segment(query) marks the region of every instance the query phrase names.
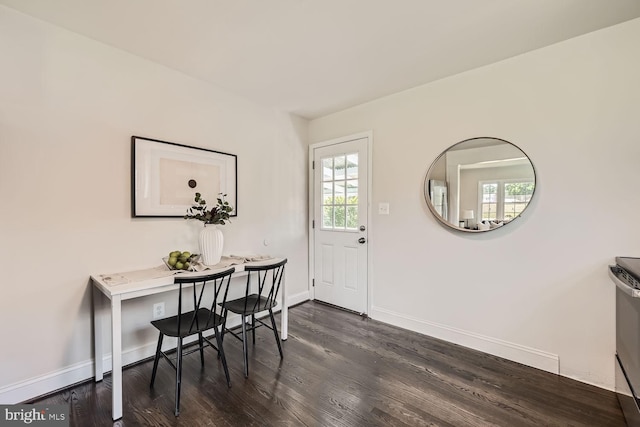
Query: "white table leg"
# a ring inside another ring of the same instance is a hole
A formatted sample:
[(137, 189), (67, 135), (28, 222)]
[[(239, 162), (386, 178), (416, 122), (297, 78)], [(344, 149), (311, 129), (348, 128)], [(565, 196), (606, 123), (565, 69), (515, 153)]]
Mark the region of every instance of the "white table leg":
[(111, 300), (112, 344), (112, 417), (114, 421), (122, 417), (123, 413), (122, 390), (122, 343), (121, 320), (121, 295), (114, 295)]
[(282, 278), (281, 291), (282, 304), (281, 315), (281, 340), (286, 340), (288, 336), (288, 309), (286, 287), (286, 272)]
[(94, 369), (95, 381), (98, 382), (102, 380), (104, 372), (103, 357), (103, 315), (104, 317), (103, 308), (103, 294), (97, 287), (93, 286), (92, 288), (93, 300), (93, 310), (94, 332)]

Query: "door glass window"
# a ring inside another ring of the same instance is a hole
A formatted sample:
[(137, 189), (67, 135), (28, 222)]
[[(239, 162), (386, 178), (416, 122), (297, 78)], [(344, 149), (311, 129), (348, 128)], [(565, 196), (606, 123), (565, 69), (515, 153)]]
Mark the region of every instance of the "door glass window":
[(342, 154), (321, 159), (323, 181), (322, 186), (323, 190), (322, 199), (322, 217), (321, 228), (327, 230), (341, 230), (356, 231), (358, 227), (358, 153), (352, 154)]

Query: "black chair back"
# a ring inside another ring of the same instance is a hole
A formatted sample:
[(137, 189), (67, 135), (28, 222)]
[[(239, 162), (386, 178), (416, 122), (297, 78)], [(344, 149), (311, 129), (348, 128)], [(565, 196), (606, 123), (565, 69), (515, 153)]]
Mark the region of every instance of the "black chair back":
[[(232, 268), (224, 271), (212, 274), (193, 276), (188, 275), (175, 277), (174, 283), (179, 284), (177, 313), (181, 313), (180, 317), (175, 315), (176, 325), (176, 331), (180, 331), (178, 336), (184, 337), (222, 325), (223, 317), (215, 311), (226, 302), (231, 277), (236, 268)], [(186, 301), (191, 300), (191, 305)]]
[[(287, 261), (286, 258), (281, 261), (276, 263), (265, 265), (249, 265), (244, 268), (247, 273), (247, 282), (244, 301), (245, 302), (244, 313), (256, 313), (267, 310), (277, 306), (277, 298), (285, 272), (285, 265)], [(251, 282), (252, 276), (256, 279), (256, 287), (255, 292), (252, 292)]]

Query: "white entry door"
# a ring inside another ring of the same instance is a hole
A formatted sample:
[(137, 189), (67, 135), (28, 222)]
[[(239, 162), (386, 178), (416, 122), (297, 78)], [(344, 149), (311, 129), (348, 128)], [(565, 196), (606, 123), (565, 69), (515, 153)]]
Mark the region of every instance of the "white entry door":
[(367, 313), (368, 223), (368, 162), (369, 136), (359, 138), (339, 140), (334, 143), (313, 148), (313, 189), (314, 281), (314, 298), (341, 307), (361, 313)]

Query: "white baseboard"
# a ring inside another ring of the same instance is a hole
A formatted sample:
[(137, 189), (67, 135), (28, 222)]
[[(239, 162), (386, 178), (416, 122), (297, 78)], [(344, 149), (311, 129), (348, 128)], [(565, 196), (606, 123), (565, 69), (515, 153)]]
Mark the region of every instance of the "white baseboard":
[(16, 383), (0, 388), (0, 404), (17, 404), (68, 386), (75, 383), (85, 380), (93, 376), (94, 370), (94, 366), (93, 359), (89, 361), (81, 362), (47, 374)]
[(513, 343), (463, 330), (411, 317), (373, 306), (369, 317), (383, 322), (430, 336), (500, 357), (555, 374), (559, 374), (559, 359), (558, 355)]
[(310, 292), (307, 290), (294, 295), (289, 295), (287, 298), (289, 308), (290, 307), (297, 304), (310, 300)]
[[(59, 370), (0, 388), (0, 404), (18, 404), (86, 380), (94, 377), (94, 361), (93, 359), (68, 366)], [(156, 341), (123, 351), (122, 358), (124, 366), (152, 357), (155, 353), (157, 343)], [(309, 300), (309, 290), (293, 295), (289, 295), (287, 299), (290, 306)], [(106, 372), (111, 370), (112, 364), (111, 353), (103, 357), (104, 368)], [(228, 320), (229, 327), (234, 327), (240, 325), (240, 316), (230, 316)], [(175, 340), (168, 340), (163, 347), (164, 351), (175, 348)], [(184, 340), (185, 344), (194, 341), (195, 337)]]

